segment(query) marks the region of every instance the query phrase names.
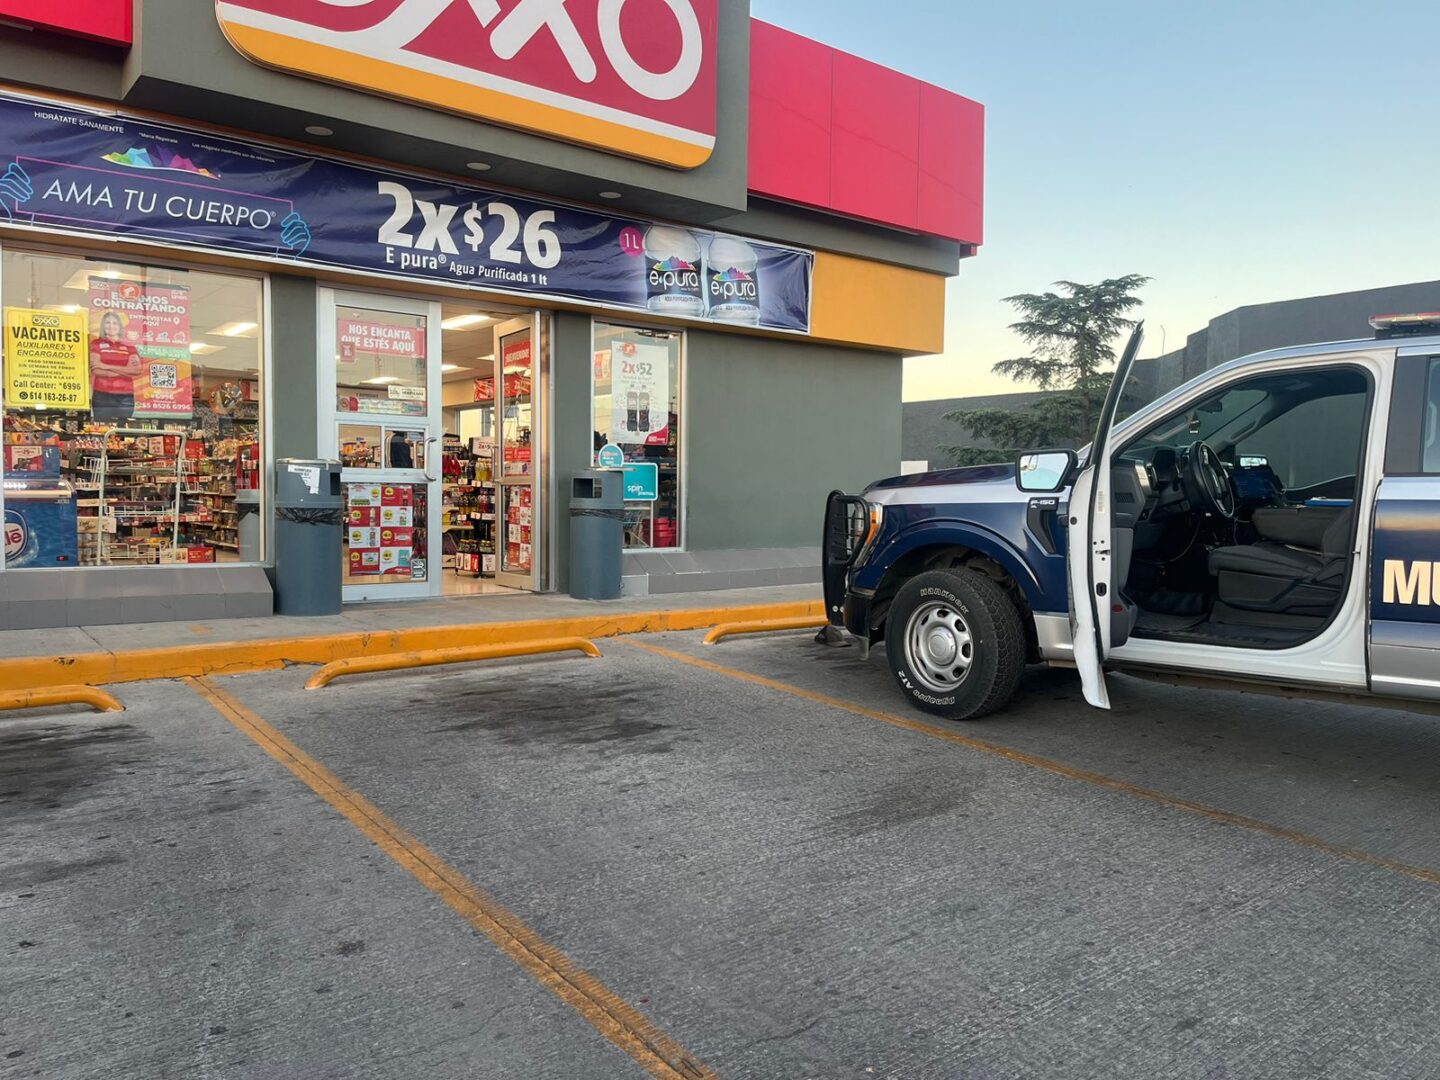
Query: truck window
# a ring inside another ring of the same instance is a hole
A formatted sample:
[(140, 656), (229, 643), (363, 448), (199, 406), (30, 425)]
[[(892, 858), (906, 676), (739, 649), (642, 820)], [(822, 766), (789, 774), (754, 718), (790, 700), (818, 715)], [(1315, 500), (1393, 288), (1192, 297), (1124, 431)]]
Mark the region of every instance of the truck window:
[(1197, 440), (1206, 440), (1244, 415), (1250, 412), (1267, 399), (1268, 393), (1264, 388), (1242, 386), (1231, 388), (1216, 396), (1199, 403), (1181, 414), (1176, 415), (1160, 426), (1144, 434), (1138, 442), (1138, 446), (1165, 446), (1178, 449), (1189, 445)]
[(1366, 393), (1360, 392), (1309, 399), (1297, 404), (1244, 439), (1237, 450), (1240, 456), (1264, 456), (1288, 489), (1304, 489), (1332, 480), (1356, 475), (1366, 418)]
[(1428, 373), (1422, 446), (1422, 470), (1427, 473), (1440, 473), (1440, 358), (1430, 360)]

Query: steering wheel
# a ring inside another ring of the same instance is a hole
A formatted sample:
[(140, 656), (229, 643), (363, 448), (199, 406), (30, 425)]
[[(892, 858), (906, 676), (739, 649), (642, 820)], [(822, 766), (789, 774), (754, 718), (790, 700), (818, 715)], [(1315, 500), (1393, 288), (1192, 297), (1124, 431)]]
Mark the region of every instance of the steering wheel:
[(1184, 471), (1187, 493), (1193, 503), (1225, 519), (1233, 519), (1235, 512), (1235, 498), (1229, 477), (1216, 453), (1203, 441), (1196, 441), (1185, 452)]

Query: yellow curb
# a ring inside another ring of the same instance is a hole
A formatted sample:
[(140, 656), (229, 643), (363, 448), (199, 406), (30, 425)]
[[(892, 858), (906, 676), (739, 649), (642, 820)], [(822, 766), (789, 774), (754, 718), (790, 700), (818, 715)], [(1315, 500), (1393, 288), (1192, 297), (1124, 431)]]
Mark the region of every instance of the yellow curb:
[(6, 692), (0, 692), (0, 710), (25, 710), (69, 704), (86, 704), (98, 711), (107, 712), (125, 711), (123, 705), (110, 693), (88, 685), (57, 685), (49, 687)]
[(327, 664), (340, 659), (433, 649), (479, 646), (560, 637), (604, 638), (622, 635), (696, 630), (734, 621), (823, 615), (822, 600), (733, 607), (720, 607), (417, 628), (188, 645), (163, 648), (44, 657), (0, 659), (0, 692), (73, 684), (98, 685), (158, 679), (237, 674), (281, 668), (290, 664)]
[(719, 625), (710, 630), (703, 639), (704, 645), (713, 645), (728, 637), (751, 634), (757, 634), (819, 628), (828, 624), (824, 615), (806, 616), (731, 622)]
[(601, 651), (587, 638), (569, 637), (490, 645), (394, 653), (376, 657), (353, 657), (330, 662), (307, 681), (305, 689), (314, 690), (330, 685), (335, 679), (347, 676), (498, 659), (522, 657), (571, 651), (579, 651), (592, 658), (601, 658)]

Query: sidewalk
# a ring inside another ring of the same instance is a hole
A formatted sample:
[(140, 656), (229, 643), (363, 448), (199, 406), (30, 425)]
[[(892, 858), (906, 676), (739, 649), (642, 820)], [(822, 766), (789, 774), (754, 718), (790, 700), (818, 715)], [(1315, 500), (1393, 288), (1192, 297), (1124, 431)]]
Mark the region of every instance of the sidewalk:
[(698, 628), (730, 620), (824, 614), (818, 585), (803, 585), (630, 597), (609, 601), (580, 601), (565, 595), (526, 593), (347, 606), (340, 615), (309, 618), (286, 616), (211, 621), (126, 624), (35, 630), (0, 631), (0, 688), (21, 690), (70, 682), (94, 684), (222, 670), (244, 670), (292, 663), (327, 662), (335, 657), (506, 641), (506, 625), (515, 624), (516, 637), (559, 636), (605, 637), (617, 634)]

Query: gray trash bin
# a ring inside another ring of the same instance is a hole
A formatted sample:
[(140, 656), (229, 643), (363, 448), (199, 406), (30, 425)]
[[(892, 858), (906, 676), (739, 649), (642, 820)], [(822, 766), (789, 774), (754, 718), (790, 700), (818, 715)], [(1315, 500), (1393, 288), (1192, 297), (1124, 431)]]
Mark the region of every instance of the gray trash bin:
[(236, 521), (239, 558), (241, 562), (259, 562), (261, 553), (261, 539), (263, 530), (261, 515), (260, 492), (254, 489), (242, 489), (237, 491), (234, 506)]
[(342, 602), (342, 535), (344, 508), (339, 462), (320, 459), (281, 459), (276, 462), (274, 555), (275, 559), (275, 611), (280, 614), (305, 616), (339, 614)]
[(618, 470), (588, 470), (573, 475), (570, 505), (570, 595), (580, 599), (616, 599), (621, 592), (624, 502), (624, 474)]

